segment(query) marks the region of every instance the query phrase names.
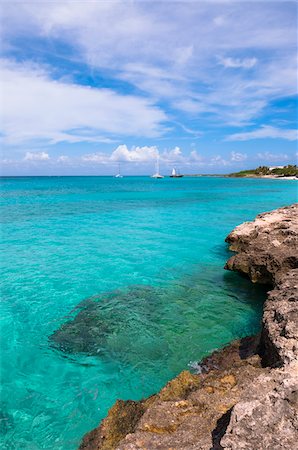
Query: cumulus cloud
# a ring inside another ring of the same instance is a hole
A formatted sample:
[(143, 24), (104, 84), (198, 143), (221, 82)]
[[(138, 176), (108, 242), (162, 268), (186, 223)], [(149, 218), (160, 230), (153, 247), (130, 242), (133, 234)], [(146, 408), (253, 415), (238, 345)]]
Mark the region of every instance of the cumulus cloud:
[(112, 174), (115, 170), (115, 166), (121, 162), (125, 173), (134, 174), (141, 168), (142, 173), (150, 172), (153, 168), (157, 157), (159, 156), (162, 173), (169, 173), (169, 169), (173, 167), (179, 167), (180, 171), (187, 173), (191, 173), (205, 171), (220, 173), (229, 170), (234, 166), (234, 168), (256, 166), (257, 164), (290, 163), (294, 157), (286, 153), (260, 152), (249, 157), (246, 153), (233, 151), (226, 155), (214, 154), (198, 153), (197, 150), (182, 150), (178, 145), (171, 149), (165, 149), (161, 150), (156, 146), (135, 146), (129, 147), (125, 144), (121, 144), (111, 152), (98, 151), (93, 153), (89, 153), (79, 156), (71, 156), (61, 155), (57, 157), (51, 157), (44, 151), (27, 151), (22, 161), (5, 158), (2, 161), (2, 165), (9, 168), (14, 168), (18, 166), (21, 171), (22, 168), (34, 167), (44, 171), (44, 168), (48, 167), (52, 170), (56, 169), (58, 172), (64, 170), (77, 170), (81, 173)]
[(24, 159), (26, 161), (49, 161), (50, 159), (49, 154), (43, 151), (41, 152), (26, 152)]
[(81, 157), (81, 160), (85, 162), (92, 162), (101, 164), (105, 164), (118, 162), (137, 163), (146, 163), (154, 161), (159, 154), (158, 148), (155, 146), (135, 146), (128, 148), (126, 144), (121, 144), (113, 151), (109, 154), (100, 152), (90, 154), (86, 154)]
[(180, 147), (177, 146), (172, 149), (168, 150), (165, 150), (161, 155), (161, 160), (165, 162), (170, 163), (178, 162), (185, 163), (187, 158), (184, 156), (180, 148)]
[(156, 159), (158, 154), (158, 150), (156, 146), (133, 147), (130, 149), (125, 145), (120, 145), (112, 152), (110, 159), (112, 161), (119, 161), (134, 162), (141, 163), (150, 162)]
[(277, 128), (270, 126), (264, 125), (257, 129), (252, 131), (240, 133), (232, 134), (225, 139), (228, 141), (245, 141), (255, 139), (271, 138), (276, 139), (283, 139), (293, 141), (298, 139), (298, 130), (294, 129), (287, 129)]
[(44, 140), (48, 143), (67, 142), (107, 142), (106, 137), (125, 135), (156, 137), (161, 135), (163, 131), (162, 123), (167, 118), (160, 108), (156, 107), (148, 99), (130, 95), (121, 95), (110, 89), (92, 88), (59, 81), (54, 81), (42, 67), (13, 63), (3, 60), (0, 72), (3, 102), (6, 105), (2, 112), (1, 125), (5, 143), (10, 144), (20, 143), (35, 139)]
[(182, 165), (201, 164), (203, 160), (202, 156), (195, 150), (193, 150), (188, 154), (186, 154), (177, 146), (172, 149), (166, 149), (160, 152), (157, 146), (134, 146), (130, 148), (125, 144), (121, 144), (113, 151), (109, 154), (98, 152), (90, 154), (86, 154), (81, 157), (81, 161), (86, 163), (109, 164), (119, 162), (124, 163), (145, 164), (151, 164), (156, 162), (156, 158), (159, 157), (161, 163), (166, 164), (171, 164), (178, 163)]

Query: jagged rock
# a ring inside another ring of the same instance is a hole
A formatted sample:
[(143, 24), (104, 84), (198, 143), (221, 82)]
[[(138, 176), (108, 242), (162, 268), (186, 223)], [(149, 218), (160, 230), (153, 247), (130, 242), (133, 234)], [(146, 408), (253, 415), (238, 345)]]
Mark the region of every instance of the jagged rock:
[(298, 271), (297, 267), (298, 227), (298, 204), (257, 216), (256, 220), (239, 226), (227, 237), (231, 250), (240, 252), (227, 261), (226, 268), (248, 275), (253, 282), (270, 283), (275, 287), (269, 294), (264, 306), (263, 321), (260, 346), (263, 365), (274, 367), (284, 367), (280, 369), (272, 369), (267, 375), (261, 374), (242, 394), (240, 400), (233, 408), (229, 425), (226, 434), (220, 441), (222, 448), (229, 450), (272, 449), (277, 450), (286, 449), (291, 450), (297, 447), (298, 433), (298, 400), (298, 287), (297, 283)]
[[(220, 351), (217, 351), (202, 361), (203, 374), (192, 374), (188, 371), (183, 371), (166, 385), (158, 394), (140, 402), (117, 402), (110, 410), (106, 419), (104, 419), (99, 427), (86, 435), (79, 450), (105, 450), (148, 449), (152, 450), (174, 448), (178, 450), (187, 449), (208, 450), (212, 448), (217, 449), (220, 438), (227, 424), (226, 418), (230, 413), (231, 407), (239, 400), (241, 393), (247, 385), (248, 380), (254, 380), (262, 371), (260, 357), (255, 353), (259, 342), (259, 338), (245, 338), (233, 343)], [(139, 405), (137, 412), (137, 421), (130, 413)], [(122, 432), (126, 428), (126, 437)], [(129, 423), (125, 425), (128, 419)]]
[(226, 264), (225, 268), (230, 270), (237, 271), (249, 277), (252, 282), (256, 282), (264, 284), (273, 284), (279, 280), (291, 269), (298, 268), (298, 204), (278, 209), (274, 211), (258, 215), (254, 221), (244, 223), (236, 227), (228, 236), (225, 241), (229, 243), (229, 249), (239, 253), (231, 257)]
[(93, 450), (97, 449), (106, 450), (110, 450), (116, 447), (119, 442), (129, 433), (133, 432), (139, 419), (144, 413), (150, 402), (150, 398), (143, 402), (141, 401), (137, 402), (128, 400), (128, 401), (117, 400), (113, 407), (111, 408), (107, 417), (98, 428), (95, 429), (86, 435), (80, 447), (81, 450)]
[(276, 367), (284, 365), (298, 359), (298, 269), (293, 269), (286, 274), (276, 286), (274, 290), (270, 292), (267, 300), (264, 306), (262, 336), (263, 358), (264, 364)]
[(231, 416), (230, 422), (225, 435), (220, 442), (223, 448), (227, 450), (250, 450), (255, 449), (266, 450), (292, 450), (297, 448), (298, 431), (298, 366), (297, 363), (282, 369), (271, 370), (268, 374), (262, 374), (242, 392), (241, 399), (234, 407)]

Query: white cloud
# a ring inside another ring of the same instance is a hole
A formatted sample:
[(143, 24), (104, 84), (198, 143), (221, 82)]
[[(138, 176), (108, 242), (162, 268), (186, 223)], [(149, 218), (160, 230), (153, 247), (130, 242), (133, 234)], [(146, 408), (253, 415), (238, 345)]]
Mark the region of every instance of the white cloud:
[(122, 144), (109, 154), (98, 152), (90, 154), (86, 154), (81, 157), (81, 161), (88, 163), (109, 164), (117, 162), (140, 164), (148, 164), (155, 163), (157, 156), (159, 156), (161, 164), (171, 164), (178, 163), (182, 165), (199, 164), (203, 163), (203, 158), (195, 150), (191, 151), (188, 155), (182, 152), (182, 150), (177, 146), (172, 149), (160, 151), (156, 146), (141, 146), (143, 147), (135, 146), (128, 148), (126, 144)]
[(252, 131), (240, 133), (233, 134), (227, 137), (226, 140), (231, 141), (245, 141), (254, 139), (271, 138), (276, 138), (288, 140), (293, 141), (298, 139), (298, 130), (294, 129), (285, 129), (277, 128), (270, 126), (263, 125), (259, 129)]
[(157, 146), (134, 146), (129, 148), (126, 144), (120, 145), (111, 152), (107, 153), (100, 151), (79, 156), (71, 156), (61, 155), (57, 157), (51, 157), (45, 151), (33, 152), (28, 151), (22, 161), (5, 158), (2, 161), (3, 166), (12, 168), (19, 167), (19, 169), (33, 167), (43, 170), (47, 168), (58, 171), (71, 169), (72, 171), (76, 169), (79, 173), (97, 170), (99, 174), (114, 173), (117, 163), (122, 163), (123, 167), (125, 173), (134, 174), (140, 169), (144, 172), (153, 170), (158, 155), (160, 159), (161, 169), (164, 173), (168, 173), (169, 169), (173, 167), (177, 167), (182, 171), (192, 173), (199, 170), (208, 170), (212, 172), (221, 172), (222, 169), (234, 167), (247, 167), (249, 161), (249, 166), (259, 164), (288, 163), (292, 162), (294, 156), (285, 153), (261, 152), (253, 156), (248, 157), (246, 153), (232, 151), (229, 155), (211, 154), (202, 155), (195, 150), (183, 151), (180, 147), (176, 146), (171, 149), (164, 149), (160, 151)]
[(158, 154), (158, 150), (156, 146), (131, 147), (130, 151), (126, 145), (119, 145), (116, 150), (113, 151), (110, 158), (111, 161), (117, 161), (122, 162), (120, 161), (132, 162), (143, 163), (148, 162), (155, 161)]
[(49, 161), (50, 159), (49, 154), (45, 152), (26, 152), (24, 159), (26, 161)]
[(107, 137), (125, 135), (156, 137), (160, 135), (163, 131), (162, 123), (166, 118), (165, 114), (147, 99), (130, 95), (120, 95), (110, 89), (98, 89), (52, 80), (49, 75), (40, 67), (17, 64), (2, 60), (2, 68), (0, 73), (2, 88), (2, 101), (6, 105), (2, 112), (1, 125), (5, 143), (14, 144), (35, 139), (44, 140), (49, 143), (65, 142), (107, 142)]
[(161, 161), (163, 161), (167, 163), (182, 162), (186, 162), (186, 159), (181, 150), (180, 147), (177, 146), (170, 150), (165, 150), (165, 151), (161, 153)]
[[(167, 2), (157, 2), (153, 9), (148, 2), (128, 2), (116, 0), (112, 2), (12, 2), (6, 5), (2, 22), (4, 30), (5, 45), (9, 45), (11, 35), (26, 36), (45, 39), (53, 39), (71, 47), (73, 60), (87, 64), (91, 70), (108, 70), (113, 77), (130, 83), (156, 100), (167, 101), (168, 105), (195, 115), (210, 113), (224, 123), (243, 124), (260, 115), (264, 107), (273, 99), (291, 95), (297, 91), (296, 74), (296, 12), (294, 2), (251, 2), (248, 9), (243, 2), (187, 2), (175, 2), (172, 9)], [(221, 70), (214, 55), (220, 55), (221, 64), (226, 68), (255, 69), (251, 70)], [(162, 118), (158, 117), (154, 122), (158, 130)]]
[(247, 58), (239, 59), (241, 58), (223, 57), (218, 57), (219, 63), (222, 65), (226, 68), (242, 68), (249, 69), (255, 66), (257, 62), (257, 58), (253, 57), (254, 58)]
[(142, 146), (144, 147), (134, 146), (130, 149), (124, 144), (120, 145), (110, 154), (99, 152), (83, 155), (81, 158), (82, 161), (87, 162), (93, 162), (101, 164), (105, 164), (117, 162), (140, 163), (146, 163), (154, 161), (159, 153), (156, 146)]
[(236, 162), (241, 162), (247, 159), (247, 154), (232, 151), (231, 154), (231, 161)]

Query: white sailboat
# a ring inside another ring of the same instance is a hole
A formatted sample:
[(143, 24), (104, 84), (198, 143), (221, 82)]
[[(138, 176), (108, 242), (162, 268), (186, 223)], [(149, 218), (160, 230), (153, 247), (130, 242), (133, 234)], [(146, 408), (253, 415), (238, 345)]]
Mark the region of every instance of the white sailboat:
[(157, 156), (156, 167), (156, 173), (151, 176), (151, 178), (160, 179), (164, 178), (164, 176), (162, 176), (159, 172), (159, 156)]
[(121, 176), (120, 166), (120, 162), (118, 165), (118, 172), (115, 176), (115, 178), (123, 178), (122, 174)]
[(174, 167), (172, 170), (172, 172), (170, 176), (172, 178), (180, 178), (184, 176), (182, 175), (177, 171), (176, 170)]

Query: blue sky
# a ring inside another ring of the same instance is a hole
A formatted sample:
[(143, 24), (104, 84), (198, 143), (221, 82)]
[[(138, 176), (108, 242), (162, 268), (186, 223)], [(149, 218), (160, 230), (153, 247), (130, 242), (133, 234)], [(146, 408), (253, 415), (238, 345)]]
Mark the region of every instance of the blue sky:
[(282, 165), (297, 162), (297, 46), (296, 39), (297, 3), (284, 1), (200, 1), (74, 1), (43, 1), (2, 2), (1, 89), (3, 104), (1, 115), (1, 143), (2, 175), (90, 175), (115, 174), (119, 161), (125, 174), (148, 174), (154, 171), (154, 163), (158, 154), (162, 172), (167, 175), (174, 166), (187, 173), (225, 173), (261, 165)]

